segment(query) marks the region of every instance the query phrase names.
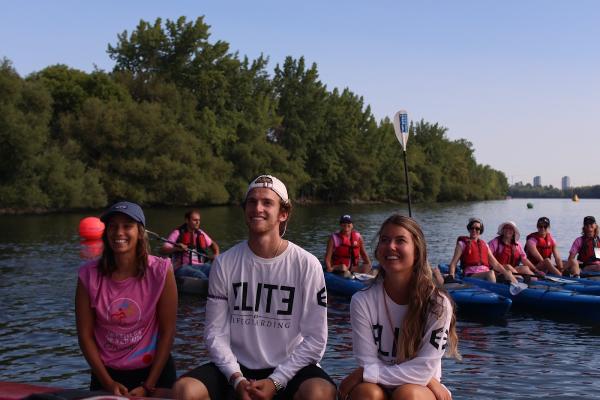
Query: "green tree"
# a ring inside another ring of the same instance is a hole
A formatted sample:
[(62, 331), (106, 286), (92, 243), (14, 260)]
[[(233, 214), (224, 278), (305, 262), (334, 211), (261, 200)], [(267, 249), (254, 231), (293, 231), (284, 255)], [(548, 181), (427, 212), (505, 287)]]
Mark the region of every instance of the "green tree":
[[(54, 104), (51, 94), (42, 81), (35, 79), (22, 80), (12, 68), (8, 60), (4, 60), (0, 68), (0, 90), (3, 100), (0, 104), (0, 140), (1, 144), (0, 165), (1, 184), (0, 189), (0, 197), (4, 206), (12, 207), (75, 208), (104, 205), (105, 201), (104, 192), (99, 183), (98, 171), (90, 170), (79, 160), (78, 144), (70, 140), (56, 141), (49, 136)], [(66, 93), (58, 84), (55, 93)]]
[(278, 143), (290, 151), (293, 158), (304, 164), (308, 157), (309, 149), (314, 149), (315, 140), (319, 135), (324, 134), (327, 92), (325, 87), (319, 79), (317, 68), (314, 62), (310, 68), (306, 68), (304, 57), (297, 60), (287, 56), (282, 66), (276, 65), (273, 80), (277, 102), (277, 113), (282, 116), (281, 125), (277, 126), (273, 133)]

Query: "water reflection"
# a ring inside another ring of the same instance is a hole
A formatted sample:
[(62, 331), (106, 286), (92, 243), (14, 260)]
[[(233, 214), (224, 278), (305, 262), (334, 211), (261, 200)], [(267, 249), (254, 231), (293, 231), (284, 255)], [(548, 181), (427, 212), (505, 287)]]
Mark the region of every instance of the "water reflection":
[(103, 241), (99, 239), (95, 240), (82, 240), (80, 243), (80, 258), (84, 260), (89, 260), (100, 257), (103, 251)]

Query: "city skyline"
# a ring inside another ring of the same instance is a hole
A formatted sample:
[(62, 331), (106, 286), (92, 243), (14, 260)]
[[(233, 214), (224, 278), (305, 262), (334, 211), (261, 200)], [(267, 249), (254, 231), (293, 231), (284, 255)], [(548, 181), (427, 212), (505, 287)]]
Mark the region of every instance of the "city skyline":
[(561, 188), (563, 191), (572, 188), (571, 181), (569, 176), (563, 176), (561, 180)]
[(560, 188), (562, 176), (570, 176), (573, 186), (600, 185), (600, 178), (589, 172), (595, 170), (595, 158), (582, 156), (582, 143), (594, 143), (600, 123), (600, 54), (595, 50), (600, 32), (600, 3), (592, 1), (510, 1), (499, 3), (462, 2), (413, 4), (385, 1), (367, 5), (363, 2), (323, 3), (310, 0), (293, 6), (271, 1), (252, 3), (236, 1), (203, 4), (187, 0), (172, 4), (154, 1), (83, 3), (61, 0), (50, 2), (33, 0), (29, 2), (11, 2), (4, 5), (4, 20), (0, 27), (0, 35), (5, 38), (0, 55), (10, 60), (21, 77), (59, 62), (88, 72), (96, 68), (110, 71), (114, 64), (106, 53), (107, 45), (117, 43), (117, 33), (134, 30), (140, 19), (153, 22), (157, 17), (175, 19), (183, 15), (192, 20), (203, 15), (211, 28), (211, 41), (222, 40), (230, 43), (230, 51), (253, 59), (262, 54), (269, 57), (269, 72), (288, 55), (317, 64), (321, 79), (328, 89), (347, 87), (369, 104), (377, 120), (392, 116), (400, 109), (407, 109), (410, 121), (424, 120), (447, 127), (450, 140), (466, 139), (474, 145), (476, 161), (505, 172), (509, 183), (531, 182), (534, 176), (542, 176), (545, 184)]

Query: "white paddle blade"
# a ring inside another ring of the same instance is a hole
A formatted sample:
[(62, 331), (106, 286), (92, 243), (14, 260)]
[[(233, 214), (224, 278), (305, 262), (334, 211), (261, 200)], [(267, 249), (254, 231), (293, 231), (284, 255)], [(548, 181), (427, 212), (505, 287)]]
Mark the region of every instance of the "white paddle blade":
[(408, 139), (408, 118), (406, 110), (400, 110), (394, 115), (393, 122), (396, 137), (404, 150), (406, 150), (407, 143)]
[(510, 286), (509, 291), (511, 295), (515, 296), (522, 292), (524, 290), (528, 288), (528, 285), (522, 282), (516, 282), (518, 283), (510, 284)]

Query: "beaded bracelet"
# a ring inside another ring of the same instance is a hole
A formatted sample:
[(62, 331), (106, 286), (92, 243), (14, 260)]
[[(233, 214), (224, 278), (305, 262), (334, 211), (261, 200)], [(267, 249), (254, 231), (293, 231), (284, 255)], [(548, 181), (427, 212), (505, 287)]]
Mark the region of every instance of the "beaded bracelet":
[(238, 385), (244, 380), (246, 380), (246, 378), (242, 375), (241, 375), (236, 378), (235, 379), (232, 385), (234, 389), (234, 391), (236, 390)]

